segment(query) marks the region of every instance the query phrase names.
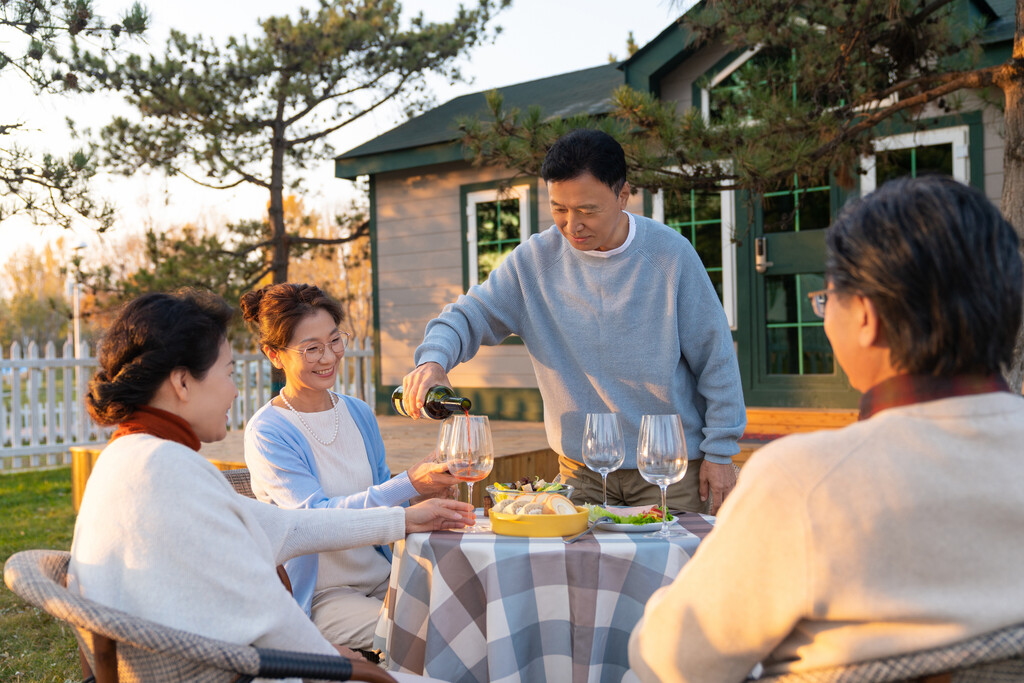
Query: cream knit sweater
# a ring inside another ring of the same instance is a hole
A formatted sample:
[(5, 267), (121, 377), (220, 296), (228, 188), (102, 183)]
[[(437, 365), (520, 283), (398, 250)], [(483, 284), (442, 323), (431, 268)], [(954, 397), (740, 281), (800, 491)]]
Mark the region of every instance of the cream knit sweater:
[(121, 437), (105, 449), (92, 472), (76, 523), (68, 587), (93, 600), (166, 625), (234, 643), (326, 654), (337, 654), (278, 580), (274, 566), (298, 555), (392, 542), (404, 536), (405, 514), (402, 508), (285, 510), (238, 495), (220, 473), (199, 454), (184, 446), (143, 434)]
[(767, 672), (794, 671), (860, 661), (940, 646), (1024, 621), (1024, 399), (1006, 392), (931, 401), (887, 410), (845, 429), (786, 437), (763, 448), (745, 466), (737, 487), (724, 504), (716, 526), (675, 581), (652, 596), (630, 642), (630, 664), (641, 680), (729, 683), (742, 680), (757, 662), (764, 661)]

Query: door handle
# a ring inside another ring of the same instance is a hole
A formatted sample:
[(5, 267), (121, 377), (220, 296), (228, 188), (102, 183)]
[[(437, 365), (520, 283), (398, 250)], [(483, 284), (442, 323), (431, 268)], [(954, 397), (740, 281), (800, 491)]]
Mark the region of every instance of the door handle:
[(767, 249), (766, 240), (764, 237), (755, 239), (755, 271), (762, 274), (775, 264), (767, 259)]

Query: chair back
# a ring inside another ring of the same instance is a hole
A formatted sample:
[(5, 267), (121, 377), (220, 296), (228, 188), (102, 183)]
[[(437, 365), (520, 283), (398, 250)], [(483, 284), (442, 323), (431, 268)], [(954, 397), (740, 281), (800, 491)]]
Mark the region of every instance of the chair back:
[(30, 550), (13, 554), (4, 565), (4, 583), (20, 598), (73, 627), (82, 652), (85, 675), (95, 674), (97, 683), (196, 681), (202, 683), (246, 683), (254, 677), (273, 678), (295, 677), (328, 680), (352, 680), (392, 683), (396, 680), (380, 668), (365, 662), (352, 662), (342, 657), (279, 651), (229, 643), (161, 625), (94, 602), (67, 590), (66, 581), (71, 553), (54, 550)]
[(810, 670), (804, 672), (761, 677), (760, 682), (779, 683), (1006, 683), (1024, 681), (1024, 624), (1018, 624), (954, 644), (923, 651), (841, 666)]
[(250, 473), (247, 468), (234, 469), (222, 471), (222, 473), (238, 494), (254, 499), (256, 498), (252, 490)]
[(8, 587), (22, 599), (72, 626), (89, 666), (97, 676), (97, 683), (113, 673), (118, 681), (200, 681), (204, 683), (229, 683), (237, 680), (240, 674), (255, 676), (259, 670), (260, 658), (256, 648), (228, 643), (171, 628), (101, 605), (67, 590), (66, 579), (71, 553), (51, 550), (28, 550), (11, 555), (4, 567), (4, 580)]

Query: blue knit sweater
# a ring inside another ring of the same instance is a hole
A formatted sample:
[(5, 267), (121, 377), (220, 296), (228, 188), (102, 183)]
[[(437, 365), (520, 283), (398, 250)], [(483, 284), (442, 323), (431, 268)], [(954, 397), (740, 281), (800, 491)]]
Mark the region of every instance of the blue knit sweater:
[(671, 228), (636, 215), (636, 235), (624, 251), (606, 258), (574, 249), (554, 226), (519, 245), (483, 284), (472, 288), (427, 325), (423, 343), (416, 350), (415, 363), (437, 362), (447, 371), (473, 357), (482, 345), (494, 345), (511, 335), (521, 336), (531, 357), (543, 400), (546, 431), (551, 449), (579, 461), (587, 412), (618, 412), (622, 419), (626, 450), (625, 468), (636, 468), (636, 444), (643, 414), (681, 414), (690, 459), (704, 457), (712, 463), (730, 463), (745, 428), (746, 418), (737, 358), (724, 311), (702, 263), (690, 243)]

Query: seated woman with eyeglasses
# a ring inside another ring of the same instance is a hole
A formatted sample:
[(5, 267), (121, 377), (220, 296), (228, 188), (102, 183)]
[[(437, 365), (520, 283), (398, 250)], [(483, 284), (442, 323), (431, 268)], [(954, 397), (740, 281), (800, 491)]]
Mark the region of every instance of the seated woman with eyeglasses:
[(469, 504), (433, 499), (412, 507), (357, 510), (283, 510), (237, 494), (221, 473), (197, 452), (201, 444), (225, 438), (227, 415), (238, 394), (233, 378), (234, 360), (225, 334), (232, 310), (222, 299), (208, 292), (187, 291), (177, 294), (149, 293), (124, 305), (99, 344), (99, 368), (91, 382), (85, 404), (98, 424), (118, 426), (92, 472), (75, 525), (68, 587), (91, 600), (164, 625), (233, 643), (322, 654), (338, 654), (285, 589), (276, 572), (276, 564), (297, 555), (394, 542), (407, 532), (457, 527), (473, 520)]
[[(304, 284), (275, 284), (245, 294), (241, 300), (243, 316), (270, 362), (285, 373), (286, 383), (278, 396), (258, 411), (248, 423), (245, 434), (245, 458), (252, 475), (252, 487), (257, 498), (285, 508), (368, 508), (403, 504), (413, 498), (442, 496), (457, 482), (444, 465), (423, 461), (393, 479), (385, 461), (383, 444), (373, 411), (365, 402), (332, 391), (349, 336), (338, 328), (344, 317), (340, 305), (318, 287)], [(356, 649), (369, 649), (390, 576), (390, 549), (383, 545), (295, 558), (285, 565), (296, 598), (330, 642)]]

